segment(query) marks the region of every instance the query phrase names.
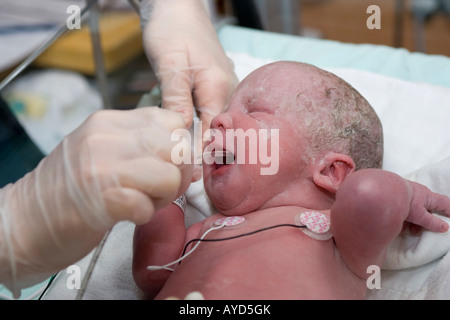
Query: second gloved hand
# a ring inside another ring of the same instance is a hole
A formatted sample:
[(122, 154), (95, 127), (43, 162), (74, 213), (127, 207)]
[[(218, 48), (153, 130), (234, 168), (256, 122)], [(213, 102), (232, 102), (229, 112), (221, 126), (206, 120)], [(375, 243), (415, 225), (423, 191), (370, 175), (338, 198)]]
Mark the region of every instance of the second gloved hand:
[(64, 139), (50, 155), (43, 159), (36, 169), (14, 184), (8, 185), (0, 191), (0, 282), (5, 284), (14, 291), (44, 279), (53, 273), (79, 260), (97, 245), (106, 231), (119, 221), (130, 220), (138, 224), (148, 222), (155, 210), (165, 206), (185, 191), (191, 180), (192, 166), (188, 164), (174, 165), (171, 161), (171, 151), (176, 142), (171, 142), (171, 132), (178, 128), (184, 128), (185, 122), (178, 113), (153, 107), (127, 111), (101, 111), (93, 115), (76, 130)]
[(202, 0), (142, 0), (141, 5), (141, 17), (149, 21), (144, 28), (143, 40), (147, 55), (160, 82), (162, 93), (162, 107), (179, 112), (183, 114), (187, 128), (191, 125), (195, 106), (200, 113), (204, 131), (208, 129), (212, 118), (223, 111), (232, 92), (238, 81), (233, 69), (233, 63), (226, 57)]

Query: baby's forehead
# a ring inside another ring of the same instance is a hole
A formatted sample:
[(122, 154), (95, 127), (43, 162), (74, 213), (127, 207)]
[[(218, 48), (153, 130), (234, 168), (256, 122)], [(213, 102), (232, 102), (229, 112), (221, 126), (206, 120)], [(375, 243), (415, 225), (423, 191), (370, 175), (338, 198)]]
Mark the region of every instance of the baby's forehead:
[(337, 87), (337, 77), (325, 71), (311, 65), (294, 62), (280, 62), (267, 65), (260, 68), (253, 72), (243, 80), (236, 90), (240, 97), (249, 101), (262, 100), (278, 106), (297, 104), (307, 101), (319, 101), (327, 99), (327, 92), (330, 87)]
[(261, 94), (269, 92), (273, 94), (279, 92), (286, 94), (291, 93), (304, 93), (324, 90), (328, 86), (335, 82), (337, 77), (325, 71), (311, 65), (295, 62), (278, 62), (261, 67), (253, 72), (244, 79), (238, 89), (242, 91), (251, 90)]

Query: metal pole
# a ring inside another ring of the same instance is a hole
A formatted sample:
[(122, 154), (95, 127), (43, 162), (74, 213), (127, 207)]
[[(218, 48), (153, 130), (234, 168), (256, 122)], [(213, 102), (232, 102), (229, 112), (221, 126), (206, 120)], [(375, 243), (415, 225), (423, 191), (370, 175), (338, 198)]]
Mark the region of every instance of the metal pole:
[(398, 47), (397, 48), (402, 46), (403, 38), (403, 25), (404, 5), (404, 0), (396, 0), (395, 5), (395, 20), (394, 41), (394, 47)]
[[(63, 24), (59, 29), (53, 36), (33, 52), (0, 83), (0, 92), (13, 80), (31, 64), (36, 58), (50, 46), (53, 42), (68, 30), (67, 25)], [(90, 0), (87, 4), (80, 12), (80, 18), (89, 10), (92, 5), (99, 0)]]
[(103, 108), (107, 109), (111, 108), (110, 98), (109, 96), (107, 80), (107, 76), (104, 63), (103, 53), (101, 45), (100, 33), (99, 26), (99, 19), (100, 11), (98, 5), (95, 5), (90, 12), (89, 17), (89, 26), (91, 38), (93, 49), (93, 54), (95, 66), (95, 70), (97, 83), (102, 97), (103, 104)]

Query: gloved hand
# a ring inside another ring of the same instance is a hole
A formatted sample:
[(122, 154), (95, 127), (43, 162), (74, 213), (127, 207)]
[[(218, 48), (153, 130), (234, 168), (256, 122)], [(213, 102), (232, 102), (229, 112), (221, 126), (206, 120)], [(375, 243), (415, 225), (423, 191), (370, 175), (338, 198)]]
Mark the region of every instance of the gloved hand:
[(145, 50), (153, 68), (160, 82), (162, 93), (162, 107), (183, 113), (187, 128), (191, 125), (195, 106), (200, 113), (200, 118), (203, 124), (203, 130), (208, 129), (212, 118), (222, 112), (226, 105), (229, 97), (238, 81), (233, 69), (232, 63), (226, 56), (221, 46), (202, 0), (141, 0), (141, 20), (148, 21), (143, 31), (143, 38)]
[(63, 140), (50, 155), (43, 159), (36, 169), (17, 182), (0, 190), (0, 281), (10, 288), (16, 296), (19, 289), (42, 280), (59, 270), (77, 261), (92, 250), (99, 242), (107, 230), (120, 220), (129, 220), (141, 225), (150, 219), (154, 211), (167, 205), (186, 190), (191, 180), (192, 165), (183, 164), (176, 166), (171, 163), (172, 148), (180, 141), (171, 142), (171, 131), (186, 126), (180, 115), (172, 111), (151, 107), (128, 111), (101, 111), (92, 115), (77, 129)]

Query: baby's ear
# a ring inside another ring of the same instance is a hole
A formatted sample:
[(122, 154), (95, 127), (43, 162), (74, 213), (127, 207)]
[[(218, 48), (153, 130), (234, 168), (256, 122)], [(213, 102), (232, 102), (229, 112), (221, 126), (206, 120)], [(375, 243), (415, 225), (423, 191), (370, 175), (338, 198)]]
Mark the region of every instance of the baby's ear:
[(318, 160), (313, 173), (313, 180), (316, 185), (332, 193), (336, 193), (337, 191), (348, 175), (354, 172), (356, 167), (354, 162), (350, 156), (338, 153), (330, 152), (322, 158)]

